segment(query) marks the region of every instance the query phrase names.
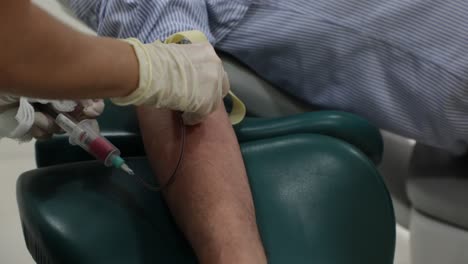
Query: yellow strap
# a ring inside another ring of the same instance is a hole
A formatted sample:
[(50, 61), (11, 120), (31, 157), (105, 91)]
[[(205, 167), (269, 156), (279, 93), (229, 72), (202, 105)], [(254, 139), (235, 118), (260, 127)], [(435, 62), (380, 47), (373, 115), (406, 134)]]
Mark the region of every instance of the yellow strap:
[[(163, 42), (167, 44), (172, 43), (178, 43), (182, 44), (191, 43), (195, 43), (208, 42), (208, 40), (202, 32), (198, 31), (188, 31), (184, 32), (180, 32), (173, 35)], [(228, 95), (232, 98), (232, 109), (229, 115), (230, 120), (232, 125), (235, 125), (241, 122), (245, 118), (246, 112), (246, 108), (243, 102), (233, 93), (230, 90)]]

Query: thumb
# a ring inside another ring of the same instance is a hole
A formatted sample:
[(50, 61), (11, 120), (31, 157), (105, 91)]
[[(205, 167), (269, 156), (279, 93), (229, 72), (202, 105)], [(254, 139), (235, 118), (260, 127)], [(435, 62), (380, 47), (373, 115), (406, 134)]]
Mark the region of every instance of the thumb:
[(57, 125), (55, 125), (54, 119), (40, 112), (35, 112), (34, 123), (30, 131), (30, 133), (34, 138), (41, 139), (45, 139), (49, 138), (55, 133), (59, 131), (59, 129)]
[(101, 115), (104, 110), (105, 105), (103, 100), (81, 100), (81, 102), (80, 102), (83, 107), (83, 113), (89, 118), (96, 118)]
[(35, 126), (44, 131), (46, 131), (52, 133), (56, 130), (57, 126), (56, 126), (53, 118), (40, 112), (35, 112), (34, 121), (34, 126)]

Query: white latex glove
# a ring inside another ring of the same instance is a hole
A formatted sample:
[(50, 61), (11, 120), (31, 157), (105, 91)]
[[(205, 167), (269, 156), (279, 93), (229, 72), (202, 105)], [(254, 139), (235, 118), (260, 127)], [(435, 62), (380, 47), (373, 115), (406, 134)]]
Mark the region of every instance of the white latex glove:
[(95, 119), (104, 111), (104, 102), (100, 100), (62, 101), (57, 101), (39, 100), (21, 97), (5, 95), (0, 95), (0, 138), (6, 137), (22, 141), (28, 141), (33, 138), (42, 139), (51, 137), (55, 133), (59, 133), (60, 130), (51, 117), (40, 112), (35, 111), (30, 103), (50, 103), (58, 112), (67, 112), (78, 120), (85, 119)]
[(229, 91), (229, 82), (221, 61), (209, 43), (179, 45), (175, 44), (163, 44), (159, 42), (144, 44), (135, 39), (128, 39), (127, 41), (133, 46), (139, 62), (140, 77), (139, 86), (133, 93), (124, 98), (113, 98), (113, 102), (118, 105), (144, 105), (184, 112), (183, 117), (185, 125), (193, 125), (199, 123), (217, 108), (222, 99)]

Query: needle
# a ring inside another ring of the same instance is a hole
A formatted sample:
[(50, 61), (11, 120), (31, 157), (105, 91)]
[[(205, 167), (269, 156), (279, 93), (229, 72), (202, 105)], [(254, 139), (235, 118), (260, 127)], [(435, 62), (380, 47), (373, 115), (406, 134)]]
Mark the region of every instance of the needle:
[(134, 175), (135, 175), (134, 171), (132, 169), (131, 170), (127, 164), (123, 164), (120, 168), (128, 174), (133, 176)]

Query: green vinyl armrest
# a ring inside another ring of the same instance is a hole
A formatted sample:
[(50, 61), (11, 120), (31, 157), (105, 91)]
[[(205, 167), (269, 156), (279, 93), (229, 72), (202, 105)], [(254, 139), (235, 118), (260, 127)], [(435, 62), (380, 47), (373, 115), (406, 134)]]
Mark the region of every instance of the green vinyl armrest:
[(319, 111), (315, 112), (305, 113), (286, 117), (272, 118), (247, 118), (241, 123), (234, 128), (239, 141), (243, 142), (266, 138), (282, 136), (293, 134), (308, 133), (325, 135), (340, 139), (353, 145), (369, 157), (375, 164), (379, 164), (382, 158), (383, 148), (383, 143), (380, 131), (365, 120), (355, 115), (347, 113), (335, 111)]

